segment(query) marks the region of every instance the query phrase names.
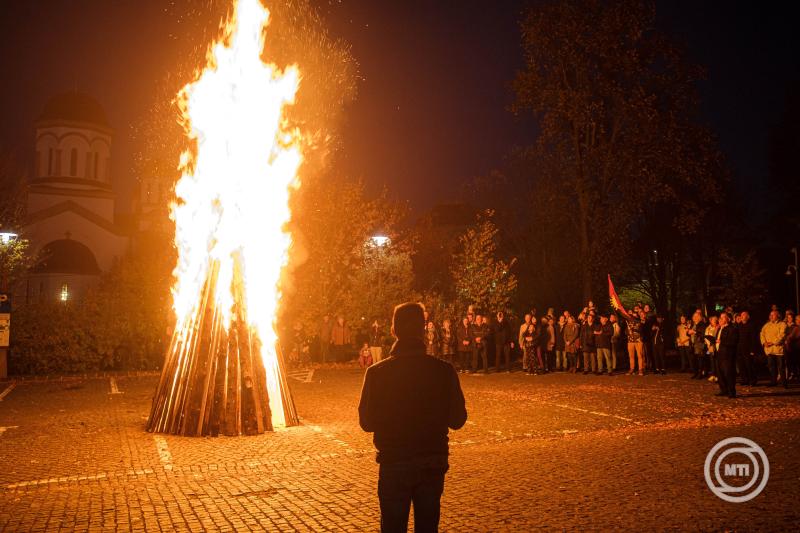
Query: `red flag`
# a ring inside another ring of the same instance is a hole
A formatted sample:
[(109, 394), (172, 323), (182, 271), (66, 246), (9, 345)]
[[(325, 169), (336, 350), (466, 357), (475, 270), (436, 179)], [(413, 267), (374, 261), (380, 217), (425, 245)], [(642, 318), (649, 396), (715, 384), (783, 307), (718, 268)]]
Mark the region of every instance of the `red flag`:
[(609, 273), (608, 278), (608, 285), (609, 295), (610, 301), (612, 308), (620, 312), (624, 317), (629, 318), (629, 313), (625, 310), (623, 305), (616, 292)]

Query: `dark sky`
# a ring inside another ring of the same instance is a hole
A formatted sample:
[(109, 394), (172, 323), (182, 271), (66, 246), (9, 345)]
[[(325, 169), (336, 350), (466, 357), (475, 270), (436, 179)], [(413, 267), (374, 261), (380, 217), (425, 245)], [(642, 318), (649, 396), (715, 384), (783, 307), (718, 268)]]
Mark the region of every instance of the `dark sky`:
[[(462, 182), (498, 166), (511, 146), (532, 139), (533, 124), (517, 121), (506, 109), (512, 98), (508, 85), (521, 61), (517, 23), (524, 1), (431, 1), (319, 0), (320, 9), (330, 25), (331, 33), (350, 41), (362, 75), (358, 101), (350, 108), (345, 133), (346, 169), (375, 187), (386, 184), (393, 193), (420, 210), (452, 197)], [(120, 210), (126, 210), (133, 183), (131, 125), (144, 114), (153, 99), (155, 87), (177, 61), (177, 56), (187, 45), (185, 38), (195, 38), (194, 46), (206, 47), (206, 42), (187, 32), (181, 3), (158, 0), (17, 0), (3, 2), (0, 29), (3, 78), (0, 147), (18, 151), (28, 162), (34, 121), (49, 96), (75, 87), (96, 97), (103, 105), (116, 132), (113, 161), (116, 187), (122, 200)], [(794, 41), (795, 17), (778, 4), (670, 1), (659, 3), (658, 25), (685, 44), (692, 59), (707, 66), (710, 79), (701, 86), (706, 118), (718, 135), (741, 188), (758, 190), (767, 173), (767, 142), (770, 126), (780, 117), (787, 88), (798, 79), (797, 47)]]

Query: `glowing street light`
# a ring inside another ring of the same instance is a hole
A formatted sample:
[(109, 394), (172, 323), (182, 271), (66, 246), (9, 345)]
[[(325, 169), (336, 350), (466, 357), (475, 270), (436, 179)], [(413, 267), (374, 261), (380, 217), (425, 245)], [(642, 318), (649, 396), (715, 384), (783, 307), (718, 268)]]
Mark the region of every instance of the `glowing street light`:
[(18, 238), (18, 234), (11, 232), (0, 232), (0, 244), (1, 242), (4, 246), (5, 245), (17, 239)]
[(369, 238), (369, 245), (379, 248), (381, 248), (390, 244), (390, 238), (386, 236), (382, 235), (375, 235)]

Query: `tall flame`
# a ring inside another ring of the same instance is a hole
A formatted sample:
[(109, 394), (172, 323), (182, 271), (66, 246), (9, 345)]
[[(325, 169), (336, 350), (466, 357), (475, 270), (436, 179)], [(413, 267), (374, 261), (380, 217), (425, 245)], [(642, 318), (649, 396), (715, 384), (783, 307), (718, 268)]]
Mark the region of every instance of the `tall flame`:
[(286, 420), (282, 403), (280, 367), (275, 347), (277, 339), (274, 324), (280, 297), (281, 273), (287, 262), (291, 238), (285, 227), (290, 218), (289, 201), (290, 189), (299, 186), (297, 172), (302, 160), (299, 131), (289, 131), (283, 112), (285, 106), (293, 104), (300, 80), (299, 70), (293, 65), (281, 72), (275, 65), (263, 63), (260, 57), (264, 47), (264, 32), (269, 20), (269, 11), (257, 0), (239, 0), (230, 19), (225, 26), (222, 39), (210, 48), (206, 67), (195, 81), (185, 86), (177, 96), (189, 138), (196, 141), (196, 153), (186, 151), (181, 158), (182, 175), (176, 186), (177, 201), (172, 207), (178, 256), (173, 294), (176, 317), (176, 337), (186, 343), (206, 306), (202, 295), (213, 271), (217, 279), (206, 298), (221, 314), (222, 328), (227, 331), (239, 305), (244, 311), (250, 331), (260, 342), (273, 425), (283, 426)]

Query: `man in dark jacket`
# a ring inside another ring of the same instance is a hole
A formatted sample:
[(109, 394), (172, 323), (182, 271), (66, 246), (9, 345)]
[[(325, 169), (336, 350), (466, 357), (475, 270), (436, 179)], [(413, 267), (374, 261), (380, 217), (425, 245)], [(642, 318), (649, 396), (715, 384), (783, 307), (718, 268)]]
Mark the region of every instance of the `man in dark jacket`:
[(496, 316), (496, 321), (494, 324), (493, 335), (495, 346), (495, 371), (500, 372), (501, 354), (505, 363), (505, 371), (510, 373), (510, 354), (514, 344), (511, 328), (508, 321), (505, 319), (503, 311), (499, 311)]
[(736, 357), (739, 338), (739, 333), (736, 327), (731, 323), (730, 317), (727, 312), (722, 312), (719, 317), (719, 326), (716, 337), (716, 355), (719, 368), (718, 375), (718, 382), (720, 389), (718, 396), (727, 396), (730, 398), (736, 398)]
[(464, 317), (456, 332), (457, 349), (459, 358), (459, 366), (458, 370), (463, 373), (468, 371), (471, 365), (472, 349), (471, 331), (472, 327), (469, 321), (468, 317)]
[(397, 339), (387, 359), (368, 368), (365, 376), (359, 407), (359, 420), (363, 431), (373, 432), (379, 467), (378, 494), (381, 511), (381, 532), (406, 532), (410, 508), (413, 501), (416, 531), (437, 532), (440, 513), (440, 498), (443, 491), (445, 474), (448, 469), (448, 428), (459, 429), (465, 424), (467, 417), (464, 398), (455, 369), (447, 362), (425, 355), (425, 345), (422, 338), (423, 310), (420, 304), (406, 303), (395, 307), (391, 331)]
[(480, 315), (475, 315), (475, 321), (471, 327), (470, 334), (472, 342), (473, 354), (471, 369), (474, 374), (478, 369), (479, 357), (483, 364), (483, 373), (488, 374), (487, 338), (490, 333), (485, 317)]
[(753, 327), (748, 311), (744, 311), (739, 314), (740, 320), (738, 326), (739, 333), (738, 337), (737, 354), (738, 365), (743, 375), (744, 383), (751, 386), (755, 386), (757, 382), (757, 374), (755, 361), (756, 351), (759, 345), (757, 329)]
[(597, 368), (595, 331), (600, 331), (600, 324), (595, 322), (595, 316), (592, 314), (587, 314), (585, 322), (580, 326), (580, 339), (581, 349), (583, 353), (583, 374), (588, 374), (590, 371), (596, 374)]

